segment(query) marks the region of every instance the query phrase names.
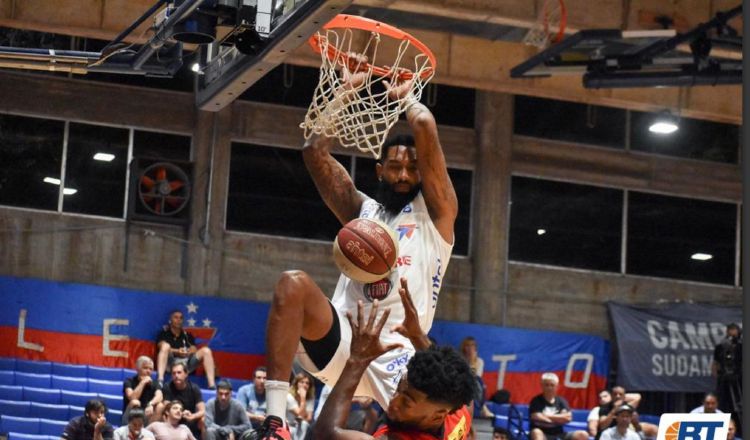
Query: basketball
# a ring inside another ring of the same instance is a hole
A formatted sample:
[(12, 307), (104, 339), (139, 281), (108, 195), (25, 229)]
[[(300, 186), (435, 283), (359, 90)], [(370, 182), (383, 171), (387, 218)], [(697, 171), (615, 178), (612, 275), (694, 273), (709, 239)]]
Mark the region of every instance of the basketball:
[(357, 218), (344, 225), (338, 233), (333, 245), (333, 251), (334, 261), (344, 275), (356, 281), (363, 283), (371, 283), (384, 278), (392, 271), (396, 264), (398, 252), (398, 242), (395, 231), (381, 221), (371, 219)]

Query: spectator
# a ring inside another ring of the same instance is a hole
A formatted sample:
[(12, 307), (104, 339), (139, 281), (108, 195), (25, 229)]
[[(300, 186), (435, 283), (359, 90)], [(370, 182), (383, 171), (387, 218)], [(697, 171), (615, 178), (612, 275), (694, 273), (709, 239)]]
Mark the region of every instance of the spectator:
[(154, 434), (156, 440), (197, 440), (188, 426), (180, 423), (183, 417), (184, 412), (183, 403), (177, 400), (167, 402), (164, 406), (164, 421), (158, 421), (152, 423), (146, 428)]
[(232, 387), (230, 383), (224, 380), (220, 380), (217, 385), (217, 390), (216, 397), (209, 400), (206, 404), (206, 413), (205, 417), (206, 433), (203, 440), (239, 440), (254, 433), (254, 431), (243, 406), (240, 402), (232, 398)]
[(530, 424), (530, 440), (552, 440), (561, 439), (588, 440), (588, 434), (584, 431), (576, 431), (565, 434), (562, 427), (571, 421), (572, 417), (568, 403), (563, 397), (557, 395), (557, 388), (560, 380), (556, 374), (548, 372), (543, 374), (541, 379), (542, 393), (533, 398), (529, 404)]
[(705, 414), (714, 413), (724, 413), (718, 407), (718, 399), (716, 394), (709, 392), (704, 396), (703, 404), (693, 409), (690, 413), (707, 413)]
[(183, 418), (186, 424), (190, 429), (195, 437), (199, 437), (203, 426), (203, 419), (205, 412), (205, 404), (203, 401), (200, 388), (195, 384), (188, 380), (188, 374), (184, 362), (175, 362), (171, 368), (172, 379), (163, 391), (165, 400), (170, 401), (180, 400), (183, 411)]
[(156, 416), (160, 411), (156, 411), (156, 406), (162, 402), (163, 398), (163, 394), (156, 383), (152, 381), (151, 375), (153, 371), (154, 365), (152, 359), (147, 356), (140, 356), (136, 362), (136, 366), (137, 374), (131, 378), (125, 379), (123, 386), (123, 424), (129, 423), (127, 418), (130, 410), (134, 408), (141, 408), (149, 422), (158, 420)]
[(715, 346), (714, 351), (712, 367), (712, 374), (717, 378), (716, 392), (718, 403), (718, 407), (725, 412), (737, 412), (741, 403), (742, 397), (742, 386), (741, 382), (742, 368), (742, 350), (741, 331), (739, 325), (732, 323), (726, 327), (726, 335), (725, 339)]
[(641, 395), (637, 393), (627, 393), (623, 386), (614, 386), (611, 391), (612, 401), (608, 404), (600, 406), (600, 416), (597, 439), (605, 429), (616, 426), (616, 409), (625, 404), (633, 408), (630, 429), (649, 438), (655, 438), (658, 431), (658, 427), (650, 423), (640, 423), (637, 410), (636, 409), (641, 399)]
[(107, 409), (105, 403), (97, 399), (92, 399), (87, 402), (84, 409), (84, 414), (70, 420), (61, 437), (65, 440), (98, 440), (113, 439), (113, 428), (107, 421), (105, 416)]
[(510, 440), (511, 438), (508, 431), (504, 428), (500, 427), (495, 427), (493, 431), (493, 435), (492, 440)]
[(114, 440), (155, 440), (153, 433), (144, 428), (146, 416), (144, 411), (140, 408), (131, 408), (127, 414), (127, 424), (115, 429), (113, 434)]
[(626, 403), (619, 405), (615, 411), (615, 426), (608, 428), (602, 432), (600, 439), (603, 440), (641, 440), (641, 437), (635, 432), (629, 428), (632, 422), (633, 415), (635, 411), (634, 408)]
[(162, 385), (167, 367), (172, 365), (175, 359), (183, 359), (186, 363), (188, 373), (192, 373), (202, 362), (205, 370), (208, 386), (211, 390), (215, 388), (215, 365), (211, 350), (207, 347), (197, 348), (194, 337), (183, 329), (183, 314), (179, 311), (173, 311), (170, 315), (169, 324), (158, 334), (156, 343), (158, 355), (157, 359), (158, 379)]
[(599, 405), (592, 408), (587, 417), (587, 430), (590, 436), (594, 437), (598, 435), (599, 429), (598, 430), (600, 415), (600, 408), (604, 405), (611, 403), (612, 399), (611, 393), (606, 389), (600, 391), (598, 395), (599, 399)]
[(477, 344), (475, 338), (469, 335), (468, 337), (464, 338), (460, 345), (460, 351), (471, 367), (473, 373), (481, 378), (483, 375), (484, 364), (482, 358), (478, 356)]
[(727, 440), (735, 440), (736, 428), (736, 424), (733, 418), (730, 417), (728, 429), (727, 434)]
[(293, 439), (304, 439), (311, 424), (314, 411), (315, 387), (309, 375), (303, 372), (297, 373), (291, 383), (287, 397), (287, 422)]
[(262, 366), (255, 369), (253, 383), (245, 385), (239, 388), (237, 395), (238, 400), (246, 411), (249, 419), (254, 429), (258, 429), (262, 424), (265, 419), (266, 413), (266, 402), (265, 383), (267, 375), (266, 367)]

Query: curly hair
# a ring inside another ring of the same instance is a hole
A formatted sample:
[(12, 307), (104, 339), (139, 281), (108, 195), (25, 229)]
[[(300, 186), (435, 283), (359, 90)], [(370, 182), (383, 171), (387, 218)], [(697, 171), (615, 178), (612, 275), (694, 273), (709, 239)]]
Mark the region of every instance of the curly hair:
[(453, 411), (470, 403), (477, 392), (476, 380), (466, 360), (453, 348), (449, 346), (442, 347), (431, 347), (427, 350), (416, 352), (407, 365), (407, 379), (409, 384), (418, 390), (426, 394), (430, 401), (449, 404)]

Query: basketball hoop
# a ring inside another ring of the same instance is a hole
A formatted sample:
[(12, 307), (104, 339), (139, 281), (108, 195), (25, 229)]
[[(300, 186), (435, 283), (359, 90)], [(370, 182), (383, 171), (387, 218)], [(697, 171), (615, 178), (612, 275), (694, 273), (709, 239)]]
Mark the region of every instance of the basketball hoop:
[(540, 49), (544, 49), (551, 44), (560, 42), (564, 37), (567, 19), (567, 11), (563, 0), (545, 0), (540, 13), (535, 23), (529, 30), (523, 39), (523, 43), (529, 45), (534, 46)]
[[(341, 145), (347, 148), (354, 147), (364, 152), (369, 152), (378, 160), (386, 135), (397, 121), (399, 116), (414, 99), (419, 100), (423, 89), (433, 76), (436, 68), (436, 60), (429, 48), (413, 36), (392, 26), (362, 17), (340, 14), (309, 39), (312, 49), (321, 54), (320, 79), (304, 121), (300, 126), (307, 140), (315, 133), (338, 138)], [(382, 81), (411, 81), (411, 92), (400, 99), (391, 99)], [(345, 86), (344, 75), (339, 72), (345, 68), (351, 72), (364, 72), (366, 77), (362, 84), (353, 89)], [(391, 57), (380, 55), (385, 37), (397, 46), (395, 56)], [(353, 42), (362, 32), (369, 34), (364, 49), (353, 50)], [(367, 60), (351, 57), (353, 53), (367, 54)]]

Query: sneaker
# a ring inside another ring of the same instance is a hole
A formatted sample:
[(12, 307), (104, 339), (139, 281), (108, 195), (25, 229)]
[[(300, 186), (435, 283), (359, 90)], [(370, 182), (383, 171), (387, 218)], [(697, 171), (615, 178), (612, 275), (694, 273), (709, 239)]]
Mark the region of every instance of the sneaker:
[(263, 424), (257, 432), (257, 438), (260, 440), (291, 440), (291, 435), (283, 420), (277, 416), (269, 415), (264, 420)]

